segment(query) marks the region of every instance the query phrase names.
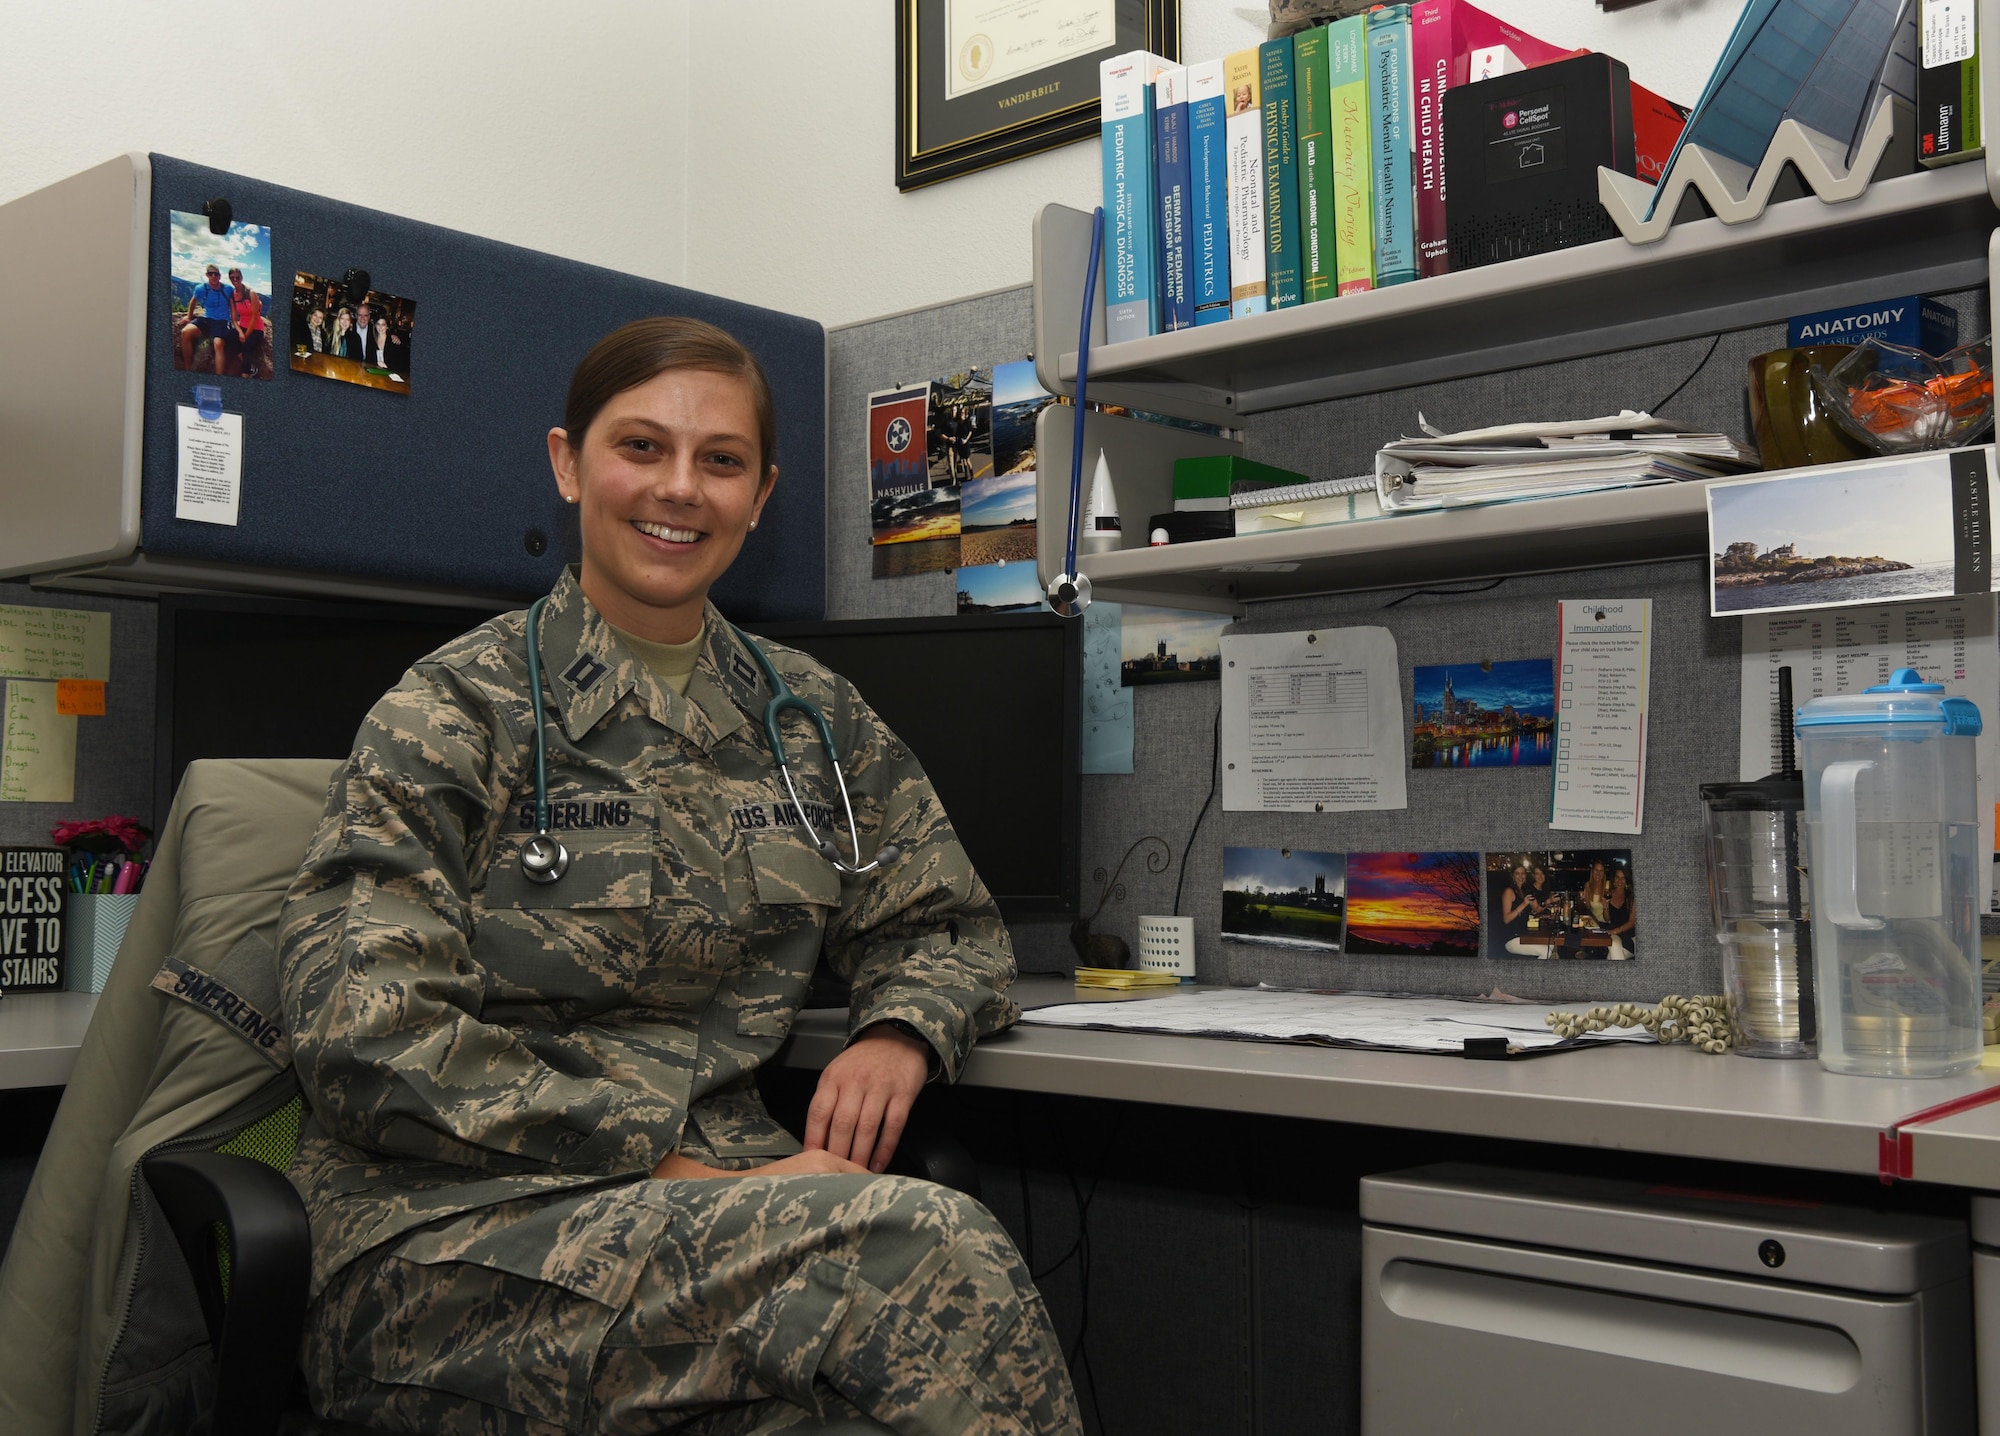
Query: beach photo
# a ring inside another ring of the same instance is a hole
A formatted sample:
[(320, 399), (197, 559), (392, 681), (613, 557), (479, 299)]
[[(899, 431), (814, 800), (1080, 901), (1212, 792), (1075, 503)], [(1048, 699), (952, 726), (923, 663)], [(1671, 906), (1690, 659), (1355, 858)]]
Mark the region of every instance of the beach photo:
[(1311, 850), (1225, 847), (1223, 857), (1222, 941), (1325, 953), (1340, 953), (1345, 907), (1346, 855)]
[(1384, 853), (1351, 853), (1347, 857), (1347, 917), (1344, 950), (1349, 955), (1433, 956), (1474, 957), (1480, 952), (1480, 896), (1482, 877), (1479, 853), (1466, 852)]
[(1041, 411), (1056, 400), (1040, 386), (1031, 359), (993, 366), (992, 419), (994, 474), (1001, 475), (1036, 472), (1036, 425)]
[(1439, 768), (1544, 767), (1550, 765), (1555, 725), (1553, 660), (1537, 659), (1414, 667), (1412, 682), (1412, 767), (1418, 769)]
[(969, 481), (961, 489), (961, 564), (969, 566), (1006, 562), (1033, 562), (1036, 556), (1036, 475), (1031, 471), (1023, 473), (995, 474)]
[(416, 301), (370, 288), (355, 294), (343, 280), (297, 271), (291, 298), (290, 339), (290, 367), (296, 372), (398, 394), (410, 394)]
[(197, 374), (269, 380), (274, 377), (271, 341), (273, 275), (271, 228), (236, 220), (221, 234), (213, 233), (207, 215), (169, 210), (169, 323), (175, 368)]
[(1636, 956), (1636, 902), (1631, 851), (1626, 849), (1495, 852), (1486, 855), (1487, 957), (1496, 958), (1628, 960)]
[(1753, 610), (1812, 608), (1948, 596), (1956, 591), (1953, 488), (1948, 461), (1943, 455), (1919, 455), (1902, 462), (1816, 474), (1794, 471), (1780, 477), (1710, 485), (1707, 492), (1711, 549), (1711, 612), (1716, 616)]
[(957, 571), (957, 612), (962, 614), (1043, 610), (1047, 605), (1033, 562), (1009, 562), (974, 566), (961, 565)]
[(1132, 686), (1191, 681), (1215, 681), (1220, 679), (1220, 631), (1230, 620), (1226, 616), (1128, 603), (1122, 606), (1121, 641), (1121, 685)]

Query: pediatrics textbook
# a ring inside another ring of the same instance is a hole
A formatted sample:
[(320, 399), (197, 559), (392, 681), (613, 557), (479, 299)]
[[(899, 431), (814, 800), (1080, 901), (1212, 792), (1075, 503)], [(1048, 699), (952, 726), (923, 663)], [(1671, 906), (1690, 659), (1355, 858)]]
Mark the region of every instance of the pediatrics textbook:
[(1226, 115), (1225, 132), (1228, 159), (1230, 266), (1232, 316), (1241, 318), (1267, 311), (1266, 286), (1266, 215), (1264, 126), (1259, 77), (1259, 49), (1253, 48), (1234, 53), (1225, 60)]
[(1203, 325), (1229, 319), (1231, 300), (1224, 61), (1219, 59), (1188, 67), (1189, 212), (1189, 267), (1195, 324)]
[(1159, 223), (1158, 250), (1160, 259), (1161, 327), (1166, 332), (1193, 326), (1194, 302), (1190, 286), (1188, 233), (1190, 173), (1188, 145), (1188, 70), (1176, 66), (1162, 70), (1155, 81), (1155, 163)]
[(1394, 5), (1367, 11), (1371, 158), (1375, 228), (1374, 283), (1377, 288), (1413, 281), (1418, 277), (1418, 252), (1412, 188), (1414, 141), (1411, 106), (1410, 6)]
[(1149, 52), (1135, 50), (1100, 62), (1101, 131), (1104, 208), (1103, 259), (1108, 344), (1147, 336), (1160, 331), (1160, 308), (1156, 178), (1153, 156), (1153, 82), (1159, 71), (1171, 67), (1171, 62)]

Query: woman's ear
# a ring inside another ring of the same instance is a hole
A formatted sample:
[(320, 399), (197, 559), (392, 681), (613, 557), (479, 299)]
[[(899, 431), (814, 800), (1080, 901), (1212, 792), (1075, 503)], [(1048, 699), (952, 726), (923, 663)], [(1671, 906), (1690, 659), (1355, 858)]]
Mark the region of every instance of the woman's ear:
[(768, 501), (776, 485), (779, 471), (777, 465), (769, 465), (752, 509), (751, 522), (753, 528), (760, 519), (763, 508)]
[(566, 502), (574, 504), (580, 500), (581, 485), (576, 452), (571, 446), (565, 428), (555, 427), (548, 431), (547, 439), (549, 458), (559, 491)]

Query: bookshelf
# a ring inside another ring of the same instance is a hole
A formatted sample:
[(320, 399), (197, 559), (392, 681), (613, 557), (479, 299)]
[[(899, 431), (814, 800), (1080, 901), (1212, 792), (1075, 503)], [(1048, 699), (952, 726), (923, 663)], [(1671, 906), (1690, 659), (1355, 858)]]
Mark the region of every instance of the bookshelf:
[[(1969, 163), (1881, 180), (1855, 200), (1831, 205), (1810, 197), (1778, 203), (1744, 225), (1705, 219), (1679, 224), (1660, 243), (1638, 247), (1620, 239), (1101, 348), (1092, 341), (1090, 397), (1235, 426), (1264, 411), (1707, 335), (1888, 295), (1964, 288), (1986, 282), (1998, 214), (1988, 188), (1988, 164)], [(1701, 555), (1707, 543), (1703, 486), (1676, 484), (1149, 549), (1143, 527), (1128, 517), (1123, 550), (1079, 560), (1099, 598), (1192, 599), (1209, 608), (1300, 595)], [(1034, 337), (1040, 381), (1053, 392), (1073, 393), (1076, 336), (1090, 228), (1089, 213), (1051, 204), (1034, 221)], [(1064, 515), (1068, 505), (1068, 465), (1041, 469), (1038, 498), (1043, 514)], [(1125, 473), (1144, 467), (1106, 444), (1125, 510)], [(1131, 476), (1154, 499), (1170, 479), (1145, 471)]]

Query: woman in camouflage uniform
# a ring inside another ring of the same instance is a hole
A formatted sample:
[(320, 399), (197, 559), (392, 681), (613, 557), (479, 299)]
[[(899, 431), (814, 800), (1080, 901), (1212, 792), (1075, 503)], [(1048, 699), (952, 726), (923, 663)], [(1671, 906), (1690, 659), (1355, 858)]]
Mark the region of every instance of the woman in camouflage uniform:
[[(309, 1109), (292, 1175), (311, 1213), (315, 1262), (305, 1364), (317, 1410), (386, 1429), (429, 1432), (731, 1432), (831, 1429), (861, 1413), (899, 1432), (1068, 1432), (1080, 1430), (1060, 1350), (1018, 1252), (983, 1207), (945, 1188), (881, 1174), (926, 1076), (955, 1080), (975, 1038), (1011, 1024), (1013, 960), (1005, 929), (917, 763), (844, 681), (796, 651), (766, 648), (788, 685), (826, 712), (843, 755), (863, 852), (900, 850), (881, 872), (845, 881), (810, 844), (778, 780), (760, 719), (769, 696), (754, 656), (706, 600), (773, 491), (775, 420), (764, 374), (747, 350), (710, 325), (663, 318), (627, 326), (600, 343), (579, 367), (548, 449), (559, 489), (580, 511), (584, 561), (558, 582), (539, 623), (540, 692), (528, 685), (524, 614), (503, 615), (419, 662), (367, 717), (285, 909), (280, 941), (286, 1012)], [(765, 1112), (753, 1076), (785, 1038), (821, 951), (852, 983), (851, 1042), (820, 1078), (802, 1147)], [(534, 827), (533, 734), (547, 737), (550, 823), (573, 857), (558, 883), (527, 882), (519, 856)], [(823, 832), (840, 803), (812, 742), (799, 803)]]

